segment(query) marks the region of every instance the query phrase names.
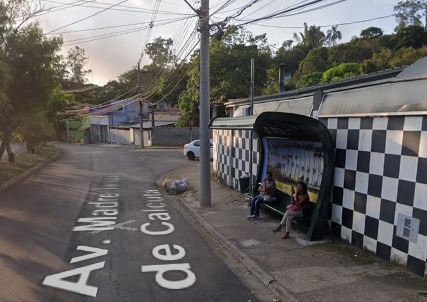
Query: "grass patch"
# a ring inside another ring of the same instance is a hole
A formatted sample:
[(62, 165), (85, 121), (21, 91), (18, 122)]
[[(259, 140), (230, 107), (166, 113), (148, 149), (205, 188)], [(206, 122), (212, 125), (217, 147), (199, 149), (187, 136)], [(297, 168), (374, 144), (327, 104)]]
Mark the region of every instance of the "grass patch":
[(57, 153), (59, 149), (53, 146), (49, 145), (41, 148), (39, 154), (34, 154), (34, 155), (23, 153), (16, 155), (15, 159), (15, 163), (10, 163), (4, 160), (0, 160), (0, 185), (18, 175), (33, 167), (51, 157)]

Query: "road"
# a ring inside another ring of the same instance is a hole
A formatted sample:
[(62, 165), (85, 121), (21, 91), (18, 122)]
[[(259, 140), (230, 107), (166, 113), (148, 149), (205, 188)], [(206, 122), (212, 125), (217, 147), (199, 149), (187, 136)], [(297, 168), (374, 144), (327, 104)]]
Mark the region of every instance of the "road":
[(256, 301), (256, 299), (213, 251), (204, 238), (181, 215), (173, 206), (165, 201), (153, 182), (164, 174), (186, 164), (194, 164), (183, 157), (180, 150), (139, 150), (128, 147), (105, 145), (79, 145), (63, 144), (59, 145), (63, 151), (59, 159), (33, 176), (0, 194), (0, 301), (8, 302), (25, 301), (191, 301)]

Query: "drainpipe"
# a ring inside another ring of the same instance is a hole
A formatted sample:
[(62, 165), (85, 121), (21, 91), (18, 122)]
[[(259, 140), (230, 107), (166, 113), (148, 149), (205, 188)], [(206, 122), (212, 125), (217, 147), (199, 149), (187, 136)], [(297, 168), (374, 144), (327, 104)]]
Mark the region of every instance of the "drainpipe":
[(279, 93), (281, 93), (285, 91), (284, 81), (285, 75), (285, 65), (283, 62), (281, 65), (280, 63), (279, 76)]

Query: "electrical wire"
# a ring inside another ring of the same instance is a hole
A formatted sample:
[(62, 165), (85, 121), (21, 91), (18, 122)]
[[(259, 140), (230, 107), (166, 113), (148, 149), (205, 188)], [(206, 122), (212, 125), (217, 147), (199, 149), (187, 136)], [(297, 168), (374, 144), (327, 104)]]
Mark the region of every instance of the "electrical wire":
[[(64, 46), (68, 46), (76, 44), (81, 44), (109, 38), (120, 36), (144, 30), (149, 28), (149, 26), (144, 26), (146, 27), (141, 27), (130, 29), (118, 31), (116, 32), (103, 34), (89, 37), (82, 38), (71, 40), (65, 41)], [(178, 21), (178, 19), (174, 21), (170, 22), (168, 21), (157, 24), (157, 26), (162, 26), (181, 21), (182, 19), (181, 17)]]
[[(126, 27), (138, 25), (146, 25), (150, 23), (151, 22), (138, 22), (136, 23), (120, 24), (111, 26), (107, 26), (92, 28), (88, 28), (77, 30), (71, 30), (67, 31), (57, 32), (54, 34), (67, 34), (71, 33), (84, 32), (91, 31), (108, 29)], [(162, 21), (181, 21), (184, 19), (186, 20), (192, 17), (181, 18), (183, 17), (176, 17), (178, 18), (165, 19), (159, 20)]]
[[(113, 8), (112, 8), (108, 10), (115, 11), (119, 11), (128, 12), (139, 13), (150, 14), (154, 11), (153, 10), (137, 7), (118, 5)], [(108, 5), (108, 6), (112, 4), (104, 2), (100, 2), (96, 0), (84, 0), (83, 3), (74, 5), (73, 7), (76, 6), (83, 7), (81, 8), (86, 8), (101, 9)], [(184, 15), (181, 13), (174, 12), (168, 11), (160, 11), (157, 13), (161, 14), (178, 15)], [(58, 4), (68, 5), (68, 3), (60, 2), (61, 1), (47, 0), (43, 0), (41, 1), (46, 2)], [(93, 2), (97, 2), (95, 3), (99, 6), (93, 5), (87, 5)], [(83, 2), (81, 1), (76, 1), (79, 2)]]
[[(377, 17), (369, 19), (360, 20), (342, 23), (333, 24), (325, 25), (320, 25), (317, 27), (324, 28), (325, 28), (333, 26), (343, 26), (368, 22), (383, 19), (394, 17), (396, 16), (392, 14), (393, 15), (389, 15)], [(302, 29), (305, 27), (301, 26), (279, 26), (273, 25), (261, 24), (253, 23), (253, 25), (257, 25), (258, 26), (274, 28), (289, 29)]]
[(89, 19), (106, 11), (120, 4), (129, 1), (127, 0), (123, 0), (118, 3), (112, 5), (102, 10), (88, 16), (78, 20), (65, 25), (60, 27), (45, 34), (46, 35), (55, 32), (59, 30), (70, 26), (81, 22)]
[[(316, 4), (320, 4), (321, 2), (325, 2), (325, 0), (314, 0), (307, 3), (306, 1), (302, 1), (300, 5), (296, 6), (288, 7), (280, 11), (251, 20), (243, 22), (237, 25), (240, 26), (251, 24), (257, 22), (278, 18), (288, 17), (294, 15), (305, 13), (325, 8), (334, 5), (347, 1), (348, 0), (340, 0), (310, 9), (300, 11)], [(237, 21), (245, 21), (243, 19)]]

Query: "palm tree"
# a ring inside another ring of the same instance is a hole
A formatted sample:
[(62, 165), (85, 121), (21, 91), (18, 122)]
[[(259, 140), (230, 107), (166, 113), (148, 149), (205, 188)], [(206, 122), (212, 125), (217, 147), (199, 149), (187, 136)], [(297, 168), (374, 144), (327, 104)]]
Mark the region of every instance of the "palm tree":
[(301, 33), (294, 33), (293, 38), (298, 44), (302, 44), (311, 50), (312, 49), (317, 48), (323, 46), (326, 41), (326, 37), (324, 32), (322, 31), (320, 26), (310, 25), (312, 26), (308, 27), (307, 23), (304, 23), (304, 33), (300, 32)]
[(327, 31), (326, 40), (328, 45), (330, 45), (335, 46), (337, 40), (341, 40), (342, 38), (342, 33), (338, 30), (338, 26), (336, 25), (337, 26), (332, 26), (332, 28)]

